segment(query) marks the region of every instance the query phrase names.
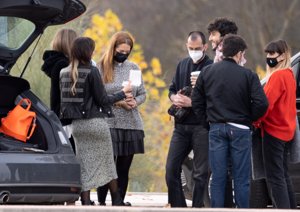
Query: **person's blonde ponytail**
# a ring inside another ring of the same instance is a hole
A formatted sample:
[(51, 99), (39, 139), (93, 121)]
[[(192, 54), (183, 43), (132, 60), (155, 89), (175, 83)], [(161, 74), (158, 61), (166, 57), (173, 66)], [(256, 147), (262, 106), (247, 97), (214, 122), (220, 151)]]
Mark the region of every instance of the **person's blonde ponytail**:
[(73, 95), (74, 97), (76, 93), (76, 85), (78, 78), (78, 69), (79, 61), (77, 60), (73, 60), (71, 63), (71, 74), (72, 84), (71, 91)]

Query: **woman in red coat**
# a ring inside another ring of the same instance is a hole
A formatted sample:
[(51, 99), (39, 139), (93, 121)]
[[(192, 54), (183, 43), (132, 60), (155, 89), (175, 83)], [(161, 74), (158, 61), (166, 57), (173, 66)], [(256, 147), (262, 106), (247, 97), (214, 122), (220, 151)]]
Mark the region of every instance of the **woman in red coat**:
[(290, 60), (291, 56), (290, 49), (285, 41), (280, 40), (269, 43), (264, 50), (267, 54), (266, 58), (267, 68), (267, 75), (268, 79), (264, 89), (269, 102), (269, 107), (265, 115), (261, 120), (263, 132), (263, 154), (266, 176), (266, 178), (274, 207), (279, 208), (296, 208), (295, 198), (290, 178), (288, 174), (287, 155), (289, 146), (295, 132), (296, 124), (296, 84), (294, 76), (290, 66)]

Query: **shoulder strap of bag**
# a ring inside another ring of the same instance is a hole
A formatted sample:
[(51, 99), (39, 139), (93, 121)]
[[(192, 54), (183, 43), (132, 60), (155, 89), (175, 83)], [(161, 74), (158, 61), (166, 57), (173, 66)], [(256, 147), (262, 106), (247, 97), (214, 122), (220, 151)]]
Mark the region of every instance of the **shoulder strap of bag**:
[(28, 140), (32, 135), (36, 127), (36, 117), (34, 117), (33, 120), (30, 132), (28, 136), (27, 137)]
[(29, 99), (25, 98), (24, 98), (20, 100), (18, 104), (18, 105), (22, 106), (22, 103), (25, 102), (26, 102), (27, 105), (25, 109), (28, 110), (30, 109), (31, 105), (31, 101)]

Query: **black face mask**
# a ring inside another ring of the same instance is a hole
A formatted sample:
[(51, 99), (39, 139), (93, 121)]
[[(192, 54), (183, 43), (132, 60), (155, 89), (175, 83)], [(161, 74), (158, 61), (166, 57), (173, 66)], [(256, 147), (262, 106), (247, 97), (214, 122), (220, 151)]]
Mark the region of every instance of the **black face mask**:
[(119, 63), (122, 63), (128, 58), (129, 54), (130, 53), (126, 54), (125, 54), (117, 52), (116, 53), (115, 57), (114, 55), (114, 60)]
[(277, 66), (279, 62), (278, 63), (277, 58), (281, 55), (278, 55), (278, 56), (274, 58), (270, 58), (268, 57), (266, 58), (266, 62), (268, 65), (268, 66), (272, 68)]

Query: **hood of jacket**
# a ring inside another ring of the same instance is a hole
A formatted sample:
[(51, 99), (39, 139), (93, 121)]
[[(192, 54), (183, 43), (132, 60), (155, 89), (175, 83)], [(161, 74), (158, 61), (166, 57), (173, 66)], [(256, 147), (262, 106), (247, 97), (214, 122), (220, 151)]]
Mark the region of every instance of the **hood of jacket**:
[(57, 63), (63, 63), (67, 64), (64, 66), (67, 66), (69, 62), (68, 58), (61, 52), (56, 51), (52, 50), (49, 50), (45, 51), (43, 56), (44, 64), (42, 65), (42, 69), (49, 77), (51, 74), (52, 69), (53, 71), (53, 67), (55, 67)]

